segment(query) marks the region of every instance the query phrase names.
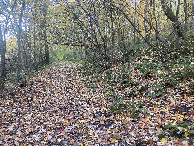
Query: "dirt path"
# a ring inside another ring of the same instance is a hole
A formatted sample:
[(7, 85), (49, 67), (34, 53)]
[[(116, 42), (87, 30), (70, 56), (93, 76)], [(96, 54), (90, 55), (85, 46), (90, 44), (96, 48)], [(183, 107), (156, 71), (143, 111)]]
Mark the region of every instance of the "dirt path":
[(103, 104), (96, 93), (88, 92), (88, 90), (84, 83), (86, 79), (80, 75), (75, 66), (71, 65), (72, 66), (59, 66), (46, 69), (38, 74), (38, 75), (29, 80), (27, 86), (22, 88), (18, 87), (15, 92), (14, 98), (1, 101), (0, 108), (0, 134), (1, 132), (0, 140), (0, 144), (18, 145), (25, 144), (36, 144), (38, 145), (43, 144), (79, 145), (84, 144), (84, 141), (92, 144), (96, 141), (104, 144), (107, 132), (99, 130), (101, 129), (110, 127), (113, 123), (107, 110), (102, 106)]
[(163, 130), (161, 126), (162, 122), (159, 113), (157, 115), (157, 107), (152, 111), (152, 115), (149, 117), (145, 117), (138, 121), (131, 118), (127, 115), (121, 115), (113, 114), (107, 107), (109, 103), (102, 98), (101, 92), (99, 92), (100, 88), (94, 92), (90, 91), (86, 84), (87, 80), (84, 76), (81, 76), (75, 65), (71, 65), (67, 66), (58, 66), (45, 69), (36, 76), (28, 80), (26, 87), (19, 87), (15, 89), (14, 94), (8, 96), (11, 97), (0, 101), (0, 145), (4, 144), (11, 145), (66, 145), (111, 145), (134, 145), (139, 143), (139, 145), (165, 145), (166, 143), (164, 138), (161, 142), (158, 138), (158, 134)]

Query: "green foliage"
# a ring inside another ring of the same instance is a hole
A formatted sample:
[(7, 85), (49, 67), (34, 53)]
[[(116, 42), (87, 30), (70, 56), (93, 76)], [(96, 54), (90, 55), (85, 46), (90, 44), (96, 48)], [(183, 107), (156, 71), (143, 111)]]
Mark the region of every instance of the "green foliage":
[(26, 74), (27, 73), (23, 71), (23, 72), (19, 74), (15, 73), (12, 73), (8, 75), (9, 79), (8, 77), (9, 81), (16, 82), (21, 81), (19, 80), (24, 80), (30, 75)]
[(173, 75), (181, 80), (183, 80), (187, 79), (192, 78), (192, 77), (194, 73), (194, 67), (191, 61), (188, 57), (184, 57), (186, 58), (181, 59), (174, 63), (173, 67), (172, 69), (174, 73)]
[(112, 104), (110, 109), (112, 109), (110, 110), (116, 113), (131, 113), (131, 118), (134, 118), (139, 119), (140, 117), (139, 118), (140, 113), (147, 114), (148, 114), (147, 110), (144, 109), (142, 104), (141, 103), (135, 104), (133, 102), (126, 100), (125, 99), (123, 96), (118, 96), (120, 97), (116, 97), (118, 98), (114, 100)]
[(182, 81), (191, 79), (194, 73), (194, 67), (191, 60), (187, 57), (183, 58), (185, 59), (181, 59), (171, 62), (170, 64), (169, 62), (168, 68), (166, 72), (169, 72), (163, 77), (164, 85), (167, 87), (175, 87), (178, 83)]
[(153, 62), (145, 61), (143, 63), (138, 65), (140, 69), (140, 71), (144, 76), (145, 77), (150, 77), (154, 74), (157, 74), (157, 70), (161, 69), (161, 67), (157, 62)]
[(85, 49), (84, 55), (83, 55), (84, 57), (82, 59), (82, 68), (83, 72), (81, 73), (84, 73), (86, 75), (90, 75), (97, 74), (101, 73), (107, 69), (108, 69), (108, 64), (107, 60), (109, 59), (106, 60), (104, 55), (103, 55), (101, 51), (99, 52), (94, 52), (90, 49)]
[(83, 56), (83, 52), (81, 51), (79, 52), (66, 46), (61, 46), (59, 45), (55, 47), (57, 48), (53, 50), (50, 55), (51, 57), (52, 62), (70, 61), (75, 63), (79, 63), (78, 64), (82, 62), (81, 59), (82, 61)]
[(192, 129), (189, 129), (189, 125), (188, 124), (183, 122), (180, 122), (176, 125), (169, 125), (165, 126), (163, 131), (158, 135), (158, 138), (163, 138), (167, 136), (172, 136), (182, 138), (180, 137), (185, 137), (185, 132), (188, 132), (188, 136), (189, 135), (193, 136), (194, 134)]
[(89, 87), (89, 92), (91, 90), (95, 92), (98, 87), (95, 83), (90, 83), (88, 87)]

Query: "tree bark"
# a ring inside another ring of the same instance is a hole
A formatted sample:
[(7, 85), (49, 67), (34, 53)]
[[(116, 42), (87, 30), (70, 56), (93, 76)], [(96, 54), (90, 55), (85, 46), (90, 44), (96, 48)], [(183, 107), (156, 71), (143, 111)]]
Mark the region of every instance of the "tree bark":
[(184, 6), (185, 20), (184, 31), (185, 37), (185, 43), (184, 41), (185, 45), (187, 45), (187, 41), (186, 40), (187, 40), (186, 35), (187, 31), (188, 19), (188, 11), (187, 4), (187, 0), (184, 0)]
[(32, 11), (33, 19), (33, 65), (32, 65), (35, 70), (39, 69), (38, 68), (37, 61), (37, 48), (36, 45), (37, 47), (36, 40), (36, 27), (37, 23), (36, 18), (37, 20), (36, 16), (37, 18), (37, 0), (35, 0), (33, 7), (33, 13)]
[(1, 77), (5, 78), (6, 76), (5, 59), (5, 55), (6, 51), (5, 42), (3, 39), (3, 37), (1, 25), (0, 26), (0, 43), (1, 57)]
[(3, 35), (1, 25), (0, 26), (0, 45), (1, 59), (1, 78), (0, 89), (3, 89), (4, 87), (4, 82), (6, 75), (5, 60), (5, 54), (6, 50), (4, 49), (6, 49), (4, 40), (3, 39)]
[(21, 42), (22, 27), (22, 20), (25, 7), (25, 1), (23, 1), (22, 4), (21, 12), (19, 17), (19, 21), (17, 35), (17, 37), (18, 41), (17, 39), (18, 49), (18, 61), (17, 64), (18, 62), (17, 76), (19, 77), (22, 67), (22, 63), (21, 50), (22, 49)]
[(47, 23), (46, 20), (47, 8), (45, 7), (47, 7), (45, 3), (44, 2), (43, 9), (44, 23), (43, 30), (44, 28), (44, 40), (45, 54), (45, 63), (48, 64), (49, 64), (49, 49), (47, 41), (47, 37), (46, 26)]
[[(180, 37), (178, 31), (175, 30), (176, 36), (176, 44), (175, 45), (176, 49), (180, 48), (179, 37)], [(178, 0), (178, 2), (176, 14), (176, 18), (178, 19), (178, 17), (180, 9), (180, 0)], [(174, 26), (176, 27), (176, 22)], [(174, 51), (176, 51), (175, 49)]]
[(161, 0), (162, 6), (162, 8), (165, 13), (165, 14), (169, 20), (170, 19), (174, 24), (174, 28), (178, 36), (178, 37), (182, 37), (184, 40), (184, 35), (181, 24), (178, 20), (178, 17), (176, 17), (171, 8), (170, 9), (166, 3), (166, 0)]
[[(136, 41), (136, 32), (134, 28), (133, 29), (133, 47), (135, 47)], [(137, 5), (135, 0), (135, 11), (134, 22), (134, 26), (136, 26), (136, 17)]]
[(147, 21), (145, 21), (146, 20), (147, 20), (148, 4), (148, 1), (146, 0), (145, 4), (146, 2), (145, 6), (144, 11), (144, 19), (145, 17), (144, 21), (145, 36), (146, 41), (150, 42), (149, 41), (149, 34), (147, 26)]
[(156, 7), (155, 0), (153, 0), (153, 15), (155, 20), (156, 26), (155, 35), (156, 41), (159, 37), (159, 32), (158, 27), (158, 23), (156, 15)]

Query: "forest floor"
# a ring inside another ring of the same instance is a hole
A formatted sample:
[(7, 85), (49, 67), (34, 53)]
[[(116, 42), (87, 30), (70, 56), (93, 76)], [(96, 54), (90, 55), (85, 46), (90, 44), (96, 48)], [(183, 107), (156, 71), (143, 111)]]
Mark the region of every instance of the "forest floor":
[[(102, 80), (96, 83), (96, 90), (91, 90), (88, 84), (89, 77), (82, 75), (79, 69), (73, 64), (69, 65), (62, 65), (49, 67), (41, 71), (36, 75), (28, 80), (26, 85), (18, 85), (10, 91), (3, 95), (4, 97), (0, 99), (0, 145), (61, 145), (65, 146), (74, 145), (118, 145), (122, 146), (145, 145), (175, 145), (179, 146), (184, 145), (193, 145), (193, 109), (191, 92), (186, 83), (179, 88), (169, 88), (166, 94), (159, 98), (147, 98), (142, 94), (128, 100), (123, 100), (123, 102), (132, 102), (136, 104), (140, 101), (144, 107), (139, 106), (133, 111), (116, 113), (110, 109), (112, 102), (106, 98), (102, 91), (106, 85)], [(138, 71), (132, 75), (142, 85), (148, 82), (156, 83), (160, 80), (151, 80), (138, 78)], [(137, 117), (130, 117), (135, 112), (139, 112)], [(180, 94), (179, 89), (185, 91)], [(126, 87), (125, 90), (131, 90)], [(165, 132), (161, 135), (162, 130)], [(168, 125), (168, 129), (164, 127)], [(131, 105), (126, 103), (124, 105)]]

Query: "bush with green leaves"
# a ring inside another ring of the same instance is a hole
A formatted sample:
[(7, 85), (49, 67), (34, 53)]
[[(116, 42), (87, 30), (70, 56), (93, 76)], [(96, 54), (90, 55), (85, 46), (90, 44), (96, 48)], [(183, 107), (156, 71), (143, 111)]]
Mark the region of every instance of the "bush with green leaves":
[(119, 97), (113, 101), (112, 105), (111, 106), (110, 110), (116, 113), (131, 113), (131, 118), (134, 118), (139, 119), (140, 117), (140, 113), (145, 115), (149, 113), (148, 112), (146, 109), (144, 109), (142, 104), (140, 103), (136, 104), (130, 101), (126, 100), (125, 101), (123, 96), (121, 96)]
[(52, 50), (50, 55), (51, 57), (51, 61), (54, 62), (66, 61), (70, 61), (76, 63), (80, 63), (82, 62), (83, 54), (84, 54), (83, 51), (78, 51), (74, 49), (76, 48), (71, 48), (67, 46), (62, 46), (58, 45), (54, 50)]
[(187, 132), (187, 135), (190, 136), (194, 136), (194, 129), (193, 131), (194, 125), (190, 125), (190, 127), (187, 123), (181, 122), (175, 125), (169, 125), (165, 126), (163, 131), (158, 135), (158, 138), (163, 138), (169, 136), (180, 137), (178, 138), (186, 137), (185, 133)]
[(148, 77), (150, 77), (154, 75), (155, 74), (157, 74), (157, 71), (161, 69), (160, 63), (159, 65), (157, 62), (153, 62), (145, 61), (141, 64), (139, 64), (139, 67), (138, 65), (140, 71), (143, 75), (143, 76), (147, 78)]

